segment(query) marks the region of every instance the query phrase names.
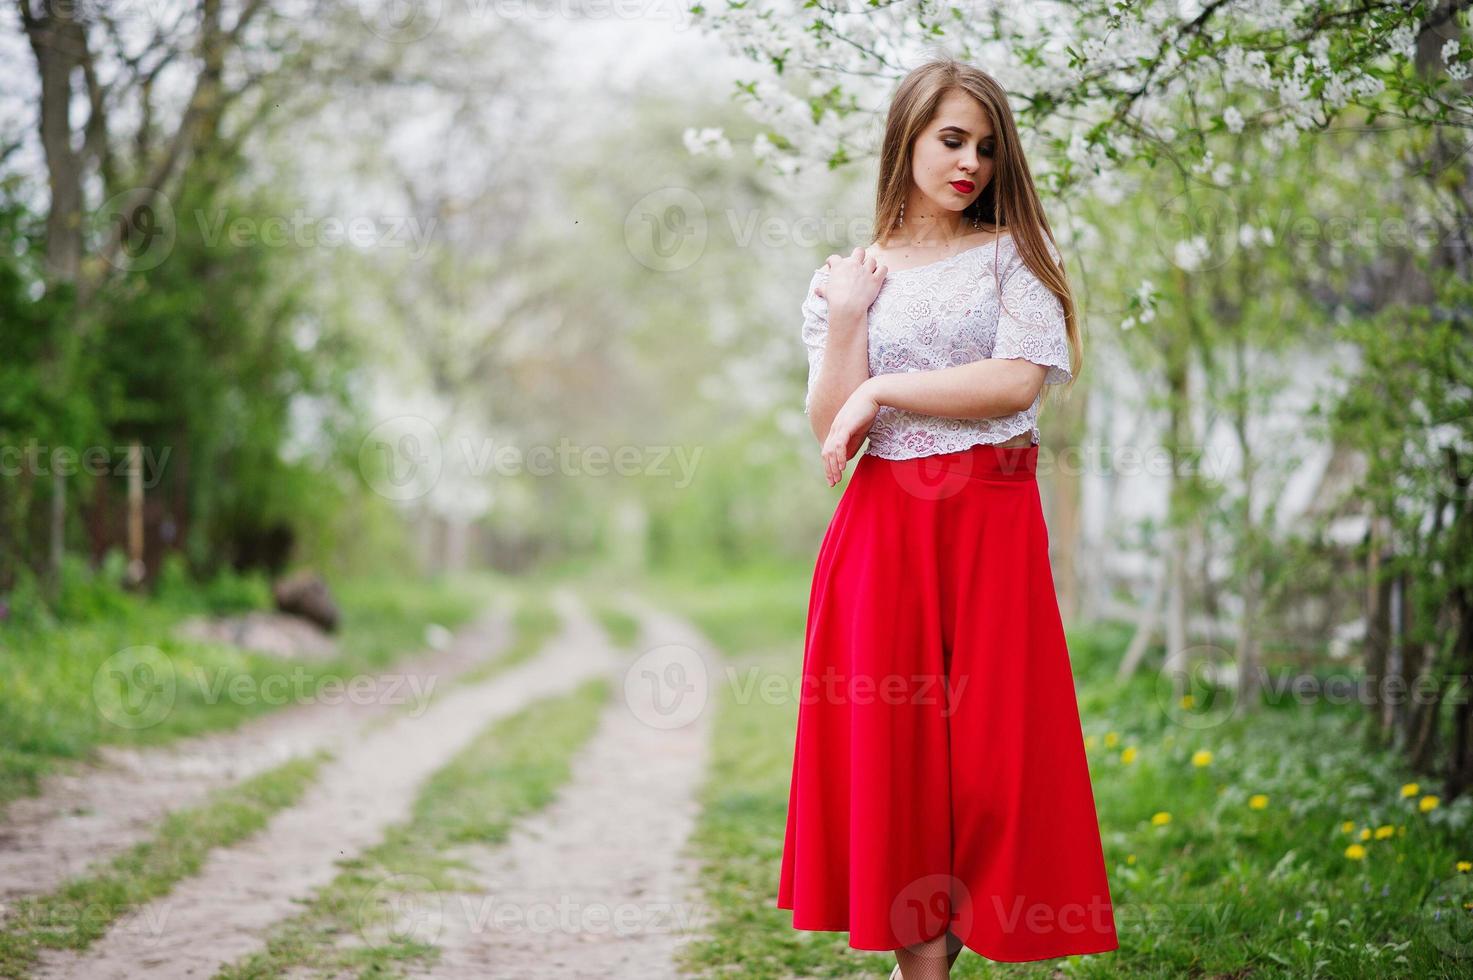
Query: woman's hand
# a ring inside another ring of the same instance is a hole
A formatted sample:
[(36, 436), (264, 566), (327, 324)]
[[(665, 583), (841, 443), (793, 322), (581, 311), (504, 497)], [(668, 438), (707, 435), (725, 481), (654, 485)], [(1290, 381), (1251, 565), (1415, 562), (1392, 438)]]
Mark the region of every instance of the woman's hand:
[(825, 262), (831, 272), (828, 281), (815, 287), (815, 292), (828, 301), (830, 320), (864, 317), (878, 294), (888, 271), (886, 266), (878, 264), (875, 258), (866, 255), (864, 249), (856, 247), (848, 258), (833, 253)]
[(821, 451), (821, 456), (830, 488), (840, 481), (846, 463), (855, 453), (866, 436), (878, 412), (879, 404), (873, 393), (873, 386), (867, 381), (858, 386), (836, 413)]

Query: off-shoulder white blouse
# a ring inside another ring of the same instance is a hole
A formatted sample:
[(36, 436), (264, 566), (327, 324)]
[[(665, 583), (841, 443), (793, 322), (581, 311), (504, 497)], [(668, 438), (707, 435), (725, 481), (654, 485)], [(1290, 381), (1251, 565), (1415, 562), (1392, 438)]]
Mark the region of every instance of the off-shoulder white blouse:
[[(1071, 369), (1062, 302), (1027, 266), (1009, 234), (922, 266), (888, 272), (868, 313), (869, 374), (935, 370), (987, 358), (1021, 358), (1048, 367), (1044, 384), (1068, 382)], [(925, 415), (882, 405), (870, 430), (867, 453), (890, 459), (904, 459), (962, 450), (974, 445), (1001, 443), (1028, 431), (1033, 445), (1039, 443), (1037, 415), (1042, 391), (1026, 411), (982, 420)], [(809, 410), (828, 332), (828, 302), (813, 289), (828, 280), (829, 270), (825, 265), (814, 272), (803, 307), (802, 338), (808, 350), (809, 371), (805, 413)], [(1045, 238), (1050, 253), (1058, 262), (1060, 252)]]

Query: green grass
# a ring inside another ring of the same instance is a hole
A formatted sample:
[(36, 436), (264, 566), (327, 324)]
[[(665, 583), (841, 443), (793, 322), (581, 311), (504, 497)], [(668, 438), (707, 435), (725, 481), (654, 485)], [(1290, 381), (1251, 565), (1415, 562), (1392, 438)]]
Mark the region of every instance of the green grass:
[(506, 648), (496, 657), (467, 670), (453, 679), (454, 684), (478, 683), (530, 659), (541, 651), (547, 642), (557, 634), (562, 627), (561, 618), (548, 602), (543, 590), (519, 586), (513, 595), (512, 637)]
[(82, 950), (101, 936), (123, 913), (168, 893), (178, 881), (196, 874), (211, 850), (231, 845), (262, 829), (274, 814), (296, 803), (316, 777), (328, 755), (322, 754), (293, 760), (238, 784), (217, 790), (199, 806), (176, 811), (165, 818), (155, 835), (85, 875), (70, 880), (52, 894), (19, 900), (0, 928), (0, 976), (21, 978), (36, 966), (39, 948)]
[(610, 642), (616, 647), (627, 650), (633, 648), (640, 636), (641, 624), (637, 617), (618, 607), (610, 600), (604, 598), (590, 599), (599, 622)]
[[(1394, 754), (1366, 747), (1359, 706), (1284, 700), (1257, 713), (1203, 728), (1204, 715), (1158, 700), (1155, 679), (1160, 655), (1129, 683), (1116, 684), (1113, 671), (1129, 638), (1128, 626), (1107, 624), (1068, 634), (1121, 946), (1115, 953), (1003, 965), (964, 951), (951, 974), (956, 977), (1001, 976), (1221, 976), (1467, 976), (1473, 973), (1473, 918), (1452, 908), (1433, 926), (1429, 912), (1440, 888), (1464, 888), (1461, 900), (1473, 902), (1473, 875), (1457, 872), (1458, 861), (1473, 861), (1473, 798), (1422, 810), (1418, 800), (1437, 791), (1423, 781), (1411, 798), (1402, 796), (1402, 786), (1417, 782)], [(727, 684), (718, 703), (713, 763), (695, 843), (703, 859), (702, 884), (717, 914), (708, 936), (684, 948), (684, 968), (693, 975), (727, 974), (739, 962), (744, 977), (885, 976), (894, 956), (849, 949), (846, 934), (793, 930), (790, 911), (775, 908), (797, 705), (738, 698)], [(810, 568), (737, 574), (719, 590), (699, 579), (668, 576), (648, 584), (651, 594), (689, 615), (726, 654), (736, 672), (779, 673), (791, 685), (800, 671)], [(1346, 856), (1351, 843), (1365, 848), (1363, 859)], [(1169, 822), (1152, 823), (1156, 813), (1170, 813)]]
[(4, 624), (0, 634), (0, 803), (35, 792), (42, 776), (67, 760), (89, 759), (99, 743), (156, 744), (203, 732), (232, 728), (244, 720), (311, 697), (324, 684), (377, 670), (424, 648), (424, 629), (431, 623), (457, 627), (477, 612), (500, 586), (492, 576), (478, 575), (417, 581), (348, 580), (332, 583), (344, 616), (338, 656), (328, 660), (295, 660), (180, 639), (173, 634), (178, 622), (205, 607), (205, 595), (171, 593), (167, 600), (112, 593), (91, 617), (73, 621)]
[(393, 913), (411, 909), (432, 914), (442, 908), (437, 892), (484, 891), (484, 884), (465, 880), (466, 862), (454, 854), (458, 845), (500, 845), (515, 821), (546, 806), (570, 776), (572, 756), (591, 738), (610, 692), (606, 680), (596, 677), (566, 695), (540, 700), (518, 713), (491, 725), (424, 785), (408, 821), (390, 828), (382, 842), (356, 858), (340, 862), (340, 873), (309, 900), (301, 913), (272, 927), (265, 949), (222, 970), (216, 976), (225, 980), (260, 980), (282, 976), (291, 970), (308, 969), (330, 976), (399, 977), (410, 963), (433, 965), (439, 953), (435, 945), (394, 926)]

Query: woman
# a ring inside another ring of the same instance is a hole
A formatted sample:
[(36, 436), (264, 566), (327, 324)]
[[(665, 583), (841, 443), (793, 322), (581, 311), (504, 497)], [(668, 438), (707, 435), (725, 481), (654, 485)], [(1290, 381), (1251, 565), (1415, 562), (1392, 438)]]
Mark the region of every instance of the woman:
[(792, 909), (794, 929), (848, 931), (851, 948), (896, 951), (895, 980), (945, 978), (963, 945), (990, 959), (1013, 962), (1114, 950), (1118, 945), (1071, 669), (1048, 558), (1048, 538), (1036, 482), (1037, 414), (1044, 385), (1072, 381), (1081, 346), (1071, 294), (1001, 86), (977, 68), (947, 59), (925, 64), (905, 77), (890, 107), (881, 157), (873, 245), (829, 258), (814, 274), (802, 313), (810, 370), (806, 406), (831, 487), (867, 434), (868, 441), (821, 544), (810, 593), (800, 704), (777, 908)]

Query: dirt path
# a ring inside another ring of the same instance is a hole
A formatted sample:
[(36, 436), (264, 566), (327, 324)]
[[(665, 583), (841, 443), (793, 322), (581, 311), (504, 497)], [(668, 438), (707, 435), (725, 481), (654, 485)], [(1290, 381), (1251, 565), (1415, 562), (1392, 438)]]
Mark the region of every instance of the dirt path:
[(321, 748), (334, 749), (356, 736), (360, 726), (388, 712), (421, 710), (451, 678), (501, 649), (510, 639), (510, 610), (500, 601), (457, 632), (444, 650), (424, 652), (375, 676), (371, 691), (335, 702), (294, 705), (250, 720), (233, 730), (184, 739), (166, 746), (142, 748), (101, 746), (102, 763), (84, 765), (46, 779), (38, 796), (13, 801), (0, 818), (0, 907), (21, 896), (47, 893), (98, 861), (112, 857), (153, 834), (164, 815), (200, 801), (210, 792)]
[(601, 657), (589, 655), (592, 625), (569, 594), (554, 597), (569, 626), (542, 654), (480, 683), (456, 685), (434, 697), (428, 710), (417, 716), (406, 713), (379, 726), (358, 726), (338, 743), (338, 754), (297, 805), (276, 815), (263, 831), (238, 845), (213, 852), (198, 874), (180, 883), (171, 894), (142, 907), (118, 922), (83, 955), (46, 949), (36, 976), (85, 978), (91, 980), (145, 976), (159, 980), (207, 977), (225, 964), (262, 948), (266, 927), (298, 910), (297, 902), (337, 875), (337, 861), (378, 842), (387, 825), (406, 819), (422, 781), (447, 762), (487, 724), (519, 710), (533, 700), (569, 691), (604, 665)]
[(716, 692), (718, 668), (714, 653), (692, 627), (627, 596), (623, 606), (641, 616), (643, 632), (632, 654), (609, 653), (606, 663), (615, 697), (602, 717), (598, 731), (574, 762), (572, 778), (551, 805), (516, 827), (506, 843), (496, 848), (476, 847), (457, 852), (471, 862), (479, 879), (477, 891), (438, 896), (422, 937), (443, 948), (441, 961), (410, 975), (447, 980), (544, 977), (645, 980), (678, 976), (671, 957), (709, 918), (694, 888), (696, 865), (685, 849), (698, 814), (696, 795), (707, 768), (712, 707), (704, 692)]

